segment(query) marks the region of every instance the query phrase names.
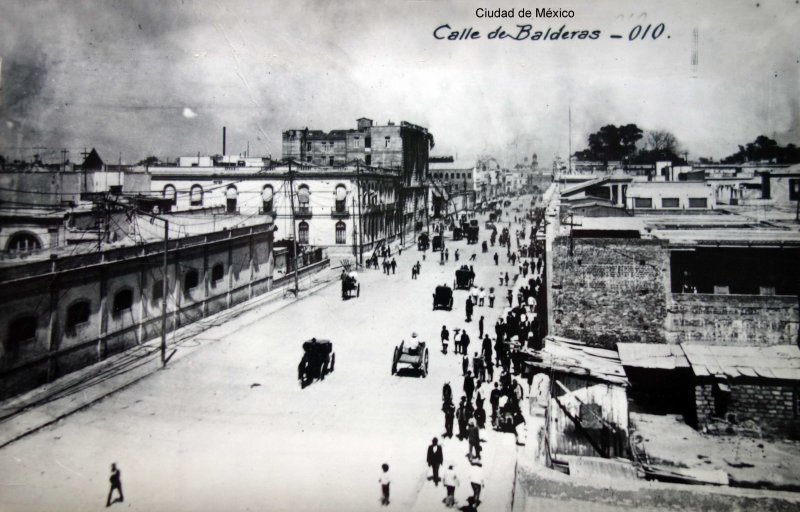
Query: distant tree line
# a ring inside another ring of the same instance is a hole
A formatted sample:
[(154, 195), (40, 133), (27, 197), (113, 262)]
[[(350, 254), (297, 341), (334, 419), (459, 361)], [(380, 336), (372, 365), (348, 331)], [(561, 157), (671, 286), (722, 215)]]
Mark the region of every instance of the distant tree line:
[[(658, 161), (670, 161), (675, 165), (686, 165), (686, 153), (673, 133), (663, 130), (644, 131), (635, 124), (618, 125), (606, 125), (587, 137), (588, 148), (574, 153), (575, 158), (584, 161), (599, 161), (605, 164), (611, 161), (618, 161), (634, 164), (653, 164)], [(775, 141), (761, 134), (755, 141), (739, 147), (739, 151), (723, 159), (721, 163), (738, 163), (763, 161), (786, 164), (800, 163), (800, 148), (791, 143), (786, 146), (779, 146)], [(701, 157), (699, 163), (713, 163), (713, 159)]]

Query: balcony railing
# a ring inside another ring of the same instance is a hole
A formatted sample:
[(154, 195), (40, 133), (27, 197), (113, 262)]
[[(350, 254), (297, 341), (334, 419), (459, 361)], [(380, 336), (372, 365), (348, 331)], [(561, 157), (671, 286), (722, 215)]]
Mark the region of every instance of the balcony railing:
[(298, 218), (311, 218), (312, 216), (312, 212), (311, 207), (303, 206), (299, 207), (295, 210), (295, 217)]
[(339, 210), (333, 209), (331, 212), (331, 217), (334, 218), (348, 218), (350, 215), (350, 211), (347, 209)]

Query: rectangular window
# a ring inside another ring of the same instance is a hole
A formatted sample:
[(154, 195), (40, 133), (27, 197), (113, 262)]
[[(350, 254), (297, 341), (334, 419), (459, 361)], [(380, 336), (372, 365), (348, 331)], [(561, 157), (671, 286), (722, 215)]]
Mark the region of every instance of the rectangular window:
[(652, 199), (650, 198), (634, 198), (634, 207), (637, 208), (652, 208)]
[(661, 203), (662, 201), (662, 208), (678, 208), (679, 206), (679, 199), (677, 198), (662, 198)]
[(789, 199), (792, 201), (796, 201), (800, 200), (800, 179), (789, 179)]
[(365, 148), (371, 148), (371, 138), (372, 137), (369, 136), (365, 137)]
[(306, 151), (311, 151), (312, 146), (311, 142), (307, 142), (306, 145)]
[(387, 136), (385, 138), (385, 148), (389, 148), (390, 144), (390, 138), (391, 137)]
[(354, 138), (352, 141), (352, 147), (355, 148), (359, 148), (360, 146), (360, 138), (358, 137), (354, 137)]
[(707, 208), (707, 198), (689, 198), (689, 207), (692, 208)]

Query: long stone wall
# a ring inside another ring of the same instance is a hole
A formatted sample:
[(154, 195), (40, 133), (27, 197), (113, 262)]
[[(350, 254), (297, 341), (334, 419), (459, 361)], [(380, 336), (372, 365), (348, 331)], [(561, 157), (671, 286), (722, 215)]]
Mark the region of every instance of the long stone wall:
[(668, 281), (668, 254), (659, 241), (646, 240), (574, 239), (573, 256), (569, 254), (569, 237), (559, 237), (553, 243), (553, 322), (550, 329), (553, 334), (581, 340), (591, 345), (614, 349), (617, 342), (635, 342), (666, 343), (664, 326), (666, 315), (666, 285)]
[(671, 294), (666, 325), (669, 340), (679, 343), (685, 342), (734, 345), (763, 345), (794, 344), (797, 339), (799, 311), (797, 298), (792, 296), (726, 295), (700, 294)]

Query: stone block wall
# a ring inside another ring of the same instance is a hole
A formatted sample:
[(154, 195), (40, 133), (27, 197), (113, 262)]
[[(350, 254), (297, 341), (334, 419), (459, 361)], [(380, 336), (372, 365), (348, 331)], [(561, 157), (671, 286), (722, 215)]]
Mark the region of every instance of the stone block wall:
[(669, 253), (657, 240), (575, 238), (573, 256), (569, 255), (569, 237), (559, 237), (553, 243), (553, 322), (550, 329), (553, 334), (581, 340), (590, 345), (613, 349), (618, 342), (665, 343), (666, 285), (669, 281)]
[[(797, 414), (797, 387), (793, 383), (749, 380), (730, 382), (730, 397), (727, 409), (728, 414), (735, 414), (738, 422), (752, 420), (767, 434), (797, 438), (800, 433), (800, 420)], [(712, 383), (703, 382), (695, 385), (695, 394), (698, 422), (699, 426), (705, 423), (715, 414), (715, 402)]]
[(677, 343), (685, 342), (734, 345), (765, 345), (794, 344), (797, 338), (798, 322), (800, 315), (797, 298), (793, 296), (725, 295), (701, 294), (679, 294), (672, 294), (667, 316), (666, 326), (668, 339)]

